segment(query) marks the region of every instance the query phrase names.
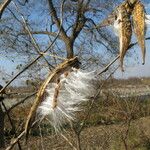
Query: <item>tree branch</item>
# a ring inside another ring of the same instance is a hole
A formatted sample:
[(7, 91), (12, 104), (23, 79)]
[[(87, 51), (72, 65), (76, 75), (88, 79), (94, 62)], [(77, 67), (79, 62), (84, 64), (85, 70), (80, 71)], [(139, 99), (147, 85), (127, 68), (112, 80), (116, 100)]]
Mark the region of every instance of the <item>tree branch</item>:
[[(38, 34), (49, 35), (55, 37), (57, 36), (57, 33), (53, 32), (45, 31), (30, 31), (31, 34)], [(23, 32), (25, 33), (20, 33), (20, 35), (25, 35), (30, 33)], [(57, 38), (62, 39), (61, 35)]]
[[(40, 53), (41, 54), (30, 63), (26, 66), (25, 65), (24, 69), (19, 72), (5, 85), (0, 91), (1, 94), (15, 79), (30, 67), (39, 59), (42, 57), (43, 57), (43, 53), (42, 54)], [(51, 43), (50, 45), (44, 52), (45, 53), (51, 48), (56, 41), (60, 34), (61, 30), (61, 29), (60, 27), (56, 37), (55, 38)], [(63, 6), (62, 4), (61, 13), (63, 17)], [(62, 17), (61, 24), (60, 26), (62, 26), (63, 19)]]
[(0, 20), (1, 18), (3, 13), (7, 6), (10, 4), (11, 0), (4, 0), (0, 5)]
[(86, 10), (87, 5), (88, 5), (89, 1), (86, 3), (88, 4), (83, 5), (83, 1), (79, 1), (78, 3), (78, 7), (76, 19), (75, 24), (73, 28), (71, 37), (74, 41), (79, 34), (83, 28), (87, 20), (85, 16), (84, 15), (84, 14)]
[(104, 68), (99, 72), (98, 71), (97, 75), (100, 75), (107, 71), (111, 65), (112, 65), (118, 60), (120, 56), (119, 55), (117, 56)]
[[(137, 44), (139, 43), (137, 42), (133, 43), (130, 44), (128, 49), (129, 49), (136, 45)], [(150, 37), (146, 37), (148, 38), (145, 38), (145, 40), (150, 40)]]
[[(29, 26), (27, 24), (23, 14), (19, 11), (19, 9), (15, 3), (14, 3), (18, 12), (21, 16), (22, 17), (23, 23), (21, 21), (21, 24), (25, 26), (25, 29), (29, 35), (31, 39), (33, 45), (37, 53), (40, 54), (41, 52), (40, 48), (38, 44), (32, 34), (31, 34)], [(44, 56), (43, 57), (49, 68), (51, 71), (51, 67), (54, 68), (48, 61)]]
[[(14, 80), (29, 68), (38, 60), (42, 57), (43, 57), (43, 54), (41, 54), (30, 63), (26, 66), (25, 65), (24, 69), (19, 72), (5, 85), (0, 91), (1, 94)], [(60, 29), (57, 35), (50, 45), (44, 52), (45, 53), (51, 48), (57, 39), (60, 33)]]
[(6, 149), (6, 150), (10, 150), (14, 147), (16, 143), (18, 143), (19, 140), (24, 136), (25, 132), (24, 130), (18, 137), (14, 139), (11, 143)]
[[(14, 134), (16, 138), (17, 136), (17, 135), (14, 124), (13, 123), (8, 111), (3, 101), (1, 102), (6, 114), (7, 114), (8, 119), (12, 128), (13, 131), (14, 129)], [(19, 150), (22, 150), (21, 145), (19, 141), (20, 140), (17, 141)]]
[(29, 95), (17, 103), (10, 107), (7, 111), (8, 113), (16, 107), (23, 103), (28, 99), (36, 95), (37, 92), (32, 93), (31, 95)]
[(61, 33), (60, 34), (64, 40), (67, 39), (68, 39), (68, 37), (63, 27), (60, 22), (60, 20), (57, 15), (56, 10), (53, 4), (52, 0), (48, 0), (49, 7), (51, 11), (51, 15), (54, 20), (54, 21), (57, 26), (57, 28), (61, 30)]

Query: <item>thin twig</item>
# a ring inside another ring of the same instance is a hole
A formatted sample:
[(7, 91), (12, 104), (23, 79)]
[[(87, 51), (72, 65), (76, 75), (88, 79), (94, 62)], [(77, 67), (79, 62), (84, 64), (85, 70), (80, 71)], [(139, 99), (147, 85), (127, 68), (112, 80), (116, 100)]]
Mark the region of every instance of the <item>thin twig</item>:
[(30, 131), (30, 127), (32, 124), (32, 122), (35, 118), (36, 111), (38, 107), (42, 100), (43, 96), (43, 95), (48, 84), (52, 82), (52, 81), (56, 81), (56, 77), (57, 78), (67, 70), (74, 66), (77, 62), (78, 64), (78, 59), (79, 58), (75, 57), (71, 59), (69, 59), (67, 60), (57, 66), (48, 76), (40, 87), (40, 88), (35, 99), (33, 104), (31, 108), (25, 124), (26, 135), (26, 139), (28, 139), (29, 131)]
[[(32, 41), (34, 47), (37, 53), (40, 54), (41, 52), (40, 48), (32, 34), (28, 25), (27, 24), (23, 14), (21, 13), (18, 7), (15, 2), (13, 2), (16, 8), (17, 12), (21, 15), (23, 22), (24, 23), (20, 22), (22, 23), (20, 24), (24, 24), (25, 28), (29, 35)], [(46, 62), (48, 65), (51, 71), (51, 68), (50, 67), (54, 68), (47, 60), (45, 57), (43, 57)]]
[(89, 109), (87, 114), (84, 119), (80, 129), (79, 132), (81, 132), (84, 126), (86, 121), (90, 114), (90, 112), (93, 107), (93, 105), (95, 101), (99, 95), (103, 87), (106, 82), (112, 75), (113, 74), (116, 72), (119, 67), (120, 66), (116, 67), (116, 68), (107, 78), (103, 83), (103, 84), (100, 85), (97, 92), (95, 96), (94, 96)]
[[(13, 77), (0, 91), (1, 94), (14, 80), (29, 68), (38, 60), (42, 57), (43, 57), (43, 54), (41, 54), (36, 58), (29, 64), (22, 69), (24, 70), (22, 70)], [(57, 32), (59, 33), (57, 35), (50, 45), (44, 52), (45, 53), (51, 48), (57, 39), (60, 33), (61, 29)]]
[(42, 150), (44, 150), (44, 144), (43, 139), (42, 130), (39, 123), (39, 127), (38, 125), (40, 132), (40, 138)]
[(102, 89), (102, 88), (107, 80), (113, 75), (111, 74), (114, 74), (119, 67), (120, 66), (116, 67), (116, 68), (107, 78), (103, 83), (104, 84), (99, 85), (97, 92), (93, 98), (91, 102), (90, 106), (87, 113), (84, 118), (81, 127), (80, 125), (80, 129), (76, 130), (74, 126), (73, 125), (72, 123), (71, 126), (76, 135), (77, 139), (77, 142), (78, 150), (81, 150), (81, 148), (80, 135), (84, 127), (85, 127), (86, 121), (89, 117), (90, 115), (90, 113), (93, 107), (95, 101), (99, 95)]
[(77, 150), (77, 148), (70, 142), (68, 138), (61, 133), (60, 135), (65, 139), (74, 150)]
[[(13, 123), (8, 111), (7, 110), (7, 109), (3, 101), (1, 102), (6, 114), (7, 114), (8, 118), (9, 121), (11, 126), (14, 131), (15, 137), (17, 137), (17, 136), (14, 124)], [(17, 141), (19, 150), (22, 150), (21, 145), (19, 141), (20, 140)]]
[[(11, 150), (15, 145), (25, 134), (26, 133), (25, 130), (23, 131), (19, 134), (19, 136), (14, 139), (13, 140), (10, 144), (5, 150)], [(36, 120), (35, 123), (34, 121), (31, 127), (32, 129), (34, 127), (37, 122)]]
[[(90, 21), (94, 25), (95, 28), (94, 29), (96, 29), (96, 31), (100, 34), (100, 30), (99, 30), (101, 27), (97, 28), (97, 26), (94, 21), (91, 18), (87, 18), (88, 21)], [(139, 43), (138, 42), (135, 42), (135, 43), (131, 43), (128, 48), (128, 49), (131, 49), (132, 47)], [(145, 40), (150, 40), (150, 37), (145, 38)], [(93, 29), (90, 29), (90, 30), (93, 30)], [(104, 27), (102, 26), (102, 27)]]
[(36, 92), (32, 93), (32, 94), (27, 96), (23, 99), (21, 100), (17, 103), (10, 107), (7, 111), (9, 112), (15, 108), (16, 107), (23, 103), (28, 99), (36, 95), (37, 92)]
[(125, 150), (128, 150), (128, 148), (129, 150), (127, 141), (129, 134), (130, 127), (131, 125), (132, 117), (130, 117), (129, 119), (128, 117), (127, 123), (127, 127), (125, 132), (125, 136), (122, 135), (121, 137), (124, 144)]
[(101, 70), (103, 71), (98, 72), (97, 75), (100, 75), (108, 70), (111, 65), (112, 65), (119, 59), (120, 55), (119, 55), (115, 57), (106, 67)]
[(40, 52), (40, 54), (49, 56), (55, 58), (57, 58), (61, 60), (65, 60), (67, 59), (56, 55), (44, 53), (42, 52)]
[[(60, 76), (60, 74), (61, 74), (69, 67), (67, 66), (71, 66), (78, 62), (78, 58), (76, 57), (75, 57), (71, 59), (67, 59), (57, 67), (53, 70), (53, 72), (49, 74), (47, 78), (42, 85), (39, 90), (37, 94), (37, 96), (34, 102), (34, 103), (31, 108), (28, 116), (27, 119), (25, 126), (26, 136), (26, 140), (28, 139), (29, 131), (32, 124), (33, 118), (34, 120), (36, 110), (38, 107), (42, 99), (43, 93), (44, 95), (45, 88), (46, 88), (48, 83), (49, 83), (57, 77), (55, 76)], [(61, 25), (60, 23), (61, 26), (63, 22), (62, 18), (63, 20), (63, 11), (65, 0), (63, 0), (62, 4), (61, 5), (61, 23), (60, 21)], [(60, 30), (61, 32), (61, 27)]]
[(24, 136), (25, 132), (24, 130), (18, 137), (14, 139), (11, 143), (5, 150), (11, 150), (20, 139)]
[[(137, 42), (133, 43), (130, 44), (128, 49), (129, 49), (136, 45), (137, 44), (139, 43)], [(146, 37), (148, 38), (145, 38), (145, 40), (150, 40), (150, 37)]]

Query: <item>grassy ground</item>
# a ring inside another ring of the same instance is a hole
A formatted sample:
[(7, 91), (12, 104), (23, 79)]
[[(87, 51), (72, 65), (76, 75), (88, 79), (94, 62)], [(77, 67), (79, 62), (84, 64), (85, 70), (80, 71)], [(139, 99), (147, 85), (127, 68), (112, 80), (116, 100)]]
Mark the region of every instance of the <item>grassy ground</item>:
[[(72, 150), (74, 146), (75, 148), (79, 148), (79, 144), (82, 150), (150, 150), (150, 98), (142, 100), (138, 98), (122, 99), (115, 97), (109, 93), (105, 93), (105, 97), (99, 97), (94, 103), (89, 116), (86, 121), (83, 129), (79, 137), (77, 136), (76, 132), (82, 126), (84, 118), (88, 112), (90, 106), (90, 102), (83, 105), (83, 111), (78, 113), (76, 122), (74, 124), (74, 130), (68, 125), (66, 126), (65, 131), (60, 134), (56, 134), (52, 128), (47, 122), (43, 122), (40, 127), (36, 127), (32, 130), (28, 144), (24, 144), (24, 140), (21, 140), (21, 143), (23, 150)], [(27, 107), (27, 105), (20, 106), (14, 109), (10, 114), (14, 124), (15, 124), (16, 128), (18, 134), (23, 130), (25, 121), (31, 106), (30, 103)], [(7, 116), (5, 122), (5, 135), (8, 146), (11, 138), (14, 137), (13, 132), (10, 125)], [(140, 80), (132, 79), (132, 84), (136, 83), (140, 84), (144, 84), (150, 83), (148, 79)], [(119, 81), (115, 81), (111, 82), (111, 86), (113, 82), (117, 87)], [(122, 85), (128, 81), (123, 81), (121, 81)], [(13, 149), (15, 150), (18, 149), (16, 145)], [(106, 90), (109, 83), (107, 83)], [(70, 146), (69, 142), (73, 144)], [(80, 145), (79, 143), (80, 139)]]
[[(104, 98), (100, 97), (94, 102), (93, 108), (90, 112), (90, 115), (86, 121), (84, 128), (80, 135), (81, 147), (84, 150), (150, 150), (150, 101), (149, 99), (142, 101), (140, 99), (134, 98), (126, 100), (117, 98), (112, 96), (113, 95), (109, 95)], [(71, 150), (73, 149), (64, 138), (61, 134), (56, 135), (52, 128), (49, 124), (45, 122), (39, 127), (34, 128), (31, 133), (30, 139), (28, 144), (24, 145), (22, 140), (23, 149), (39, 150), (43, 149), (48, 150)], [(21, 132), (23, 129), (25, 120), (27, 115), (30, 108), (30, 104), (29, 106), (25, 108), (18, 107), (11, 112), (11, 117), (14, 118), (13, 121), (16, 126), (17, 132)], [(69, 125), (68, 125), (65, 132), (62, 132), (63, 136), (64, 134), (76, 148), (78, 144), (77, 136), (74, 131), (73, 132)], [(78, 118), (74, 124), (76, 131), (82, 125), (84, 117), (87, 113), (90, 106), (90, 103), (84, 105), (84, 111), (77, 114)], [(6, 133), (7, 141), (10, 142), (9, 139), (14, 136), (11, 136), (11, 128), (6, 117)], [(13, 148), (17, 150), (17, 147)]]
[[(131, 150), (149, 150), (150, 148), (150, 117), (145, 117), (133, 121), (131, 122), (129, 131), (127, 137), (126, 136), (127, 128), (125, 125), (121, 124), (106, 125), (102, 125), (87, 127), (81, 132), (81, 137), (80, 135), (82, 149), (87, 150), (123, 150), (127, 149)], [(23, 145), (24, 149), (39, 150), (43, 149), (52, 150), (50, 149), (57, 150), (71, 150), (73, 149), (64, 138), (60, 135), (54, 135), (50, 134), (49, 136), (48, 134), (41, 137), (39, 136), (31, 136), (27, 145)], [(67, 132), (63, 133), (69, 140), (72, 144), (76, 146), (77, 145), (76, 141), (76, 137), (73, 131), (67, 131)], [(127, 144), (127, 148), (126, 147)]]

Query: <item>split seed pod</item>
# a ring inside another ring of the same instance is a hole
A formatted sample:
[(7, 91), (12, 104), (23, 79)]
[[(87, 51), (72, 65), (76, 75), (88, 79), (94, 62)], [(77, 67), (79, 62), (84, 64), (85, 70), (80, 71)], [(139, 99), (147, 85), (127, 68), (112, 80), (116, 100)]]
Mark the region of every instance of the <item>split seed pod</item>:
[[(49, 83), (54, 82), (56, 82), (56, 78), (57, 80), (60, 76), (62, 74), (67, 71), (71, 68), (74, 67), (74, 66), (79, 64), (79, 62), (77, 58), (78, 57), (73, 57), (75, 58), (69, 59), (67, 60), (62, 63), (51, 72), (40, 88), (38, 92), (35, 100), (31, 108), (28, 116), (27, 119), (25, 126), (26, 139), (27, 141), (28, 137), (29, 131), (32, 126), (34, 121), (35, 121), (36, 113), (38, 107), (42, 101), (43, 99), (44, 94)], [(55, 107), (54, 104), (53, 106)]]
[(123, 67), (123, 63), (124, 57), (129, 47), (130, 42), (131, 40), (132, 32), (132, 28), (130, 19), (130, 15), (127, 12), (125, 8), (126, 7), (120, 6), (122, 7), (118, 7), (117, 12), (118, 12), (116, 17), (116, 21), (119, 39), (119, 44), (120, 44), (119, 48), (120, 56), (120, 62), (121, 70), (124, 71)]

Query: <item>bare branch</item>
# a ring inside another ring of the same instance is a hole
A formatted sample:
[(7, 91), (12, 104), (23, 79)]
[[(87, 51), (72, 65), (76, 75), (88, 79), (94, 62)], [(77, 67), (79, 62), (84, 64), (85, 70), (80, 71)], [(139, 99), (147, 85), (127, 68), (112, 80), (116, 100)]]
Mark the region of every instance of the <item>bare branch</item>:
[[(36, 58), (22, 70), (13, 77), (0, 91), (1, 94), (13, 81), (25, 71), (30, 67), (39, 59), (44, 55), (41, 53), (40, 54), (37, 58)], [(58, 32), (56, 37), (55, 38), (51, 43), (50, 46), (43, 52), (45, 53), (51, 48), (56, 41), (60, 34), (61, 30), (61, 27)], [(63, 7), (64, 1), (63, 1), (61, 9), (61, 13), (63, 17)], [(62, 27), (63, 18), (61, 18), (61, 25)]]
[[(21, 16), (23, 20), (23, 23), (21, 21), (21, 25), (22, 24), (24, 24), (25, 28), (29, 35), (32, 41), (34, 47), (37, 53), (40, 54), (41, 52), (40, 48), (32, 34), (31, 35), (30, 29), (27, 24), (25, 20), (24, 16), (19, 10), (19, 9), (15, 3), (14, 3), (18, 12)], [(44, 59), (48, 65), (50, 70), (51, 70), (51, 67), (54, 68), (47, 60), (43, 55), (43, 57)]]
[(10, 107), (7, 111), (8, 112), (9, 112), (15, 108), (16, 107), (23, 103), (28, 99), (34, 96), (36, 96), (34, 95), (38, 92), (35, 92), (30, 95), (26, 97), (17, 103)]
[(0, 7), (0, 20), (1, 18), (3, 13), (7, 6), (10, 4), (11, 0), (3, 0), (5, 1), (1, 2)]
[[(88, 18), (86, 19), (91, 22), (95, 27), (95, 28), (100, 35), (101, 35), (101, 34), (95, 23), (92, 19)], [(139, 43), (137, 42), (133, 43), (131, 43), (128, 48), (129, 49), (136, 45), (137, 44)], [(146, 37), (148, 38), (145, 38), (145, 40), (150, 40), (150, 37)], [(94, 29), (89, 29), (92, 30)], [(117, 59), (118, 59), (118, 58), (117, 57)]]
[(80, 127), (78, 130), (73, 126), (73, 125), (72, 123), (72, 128), (75, 133), (77, 140), (77, 145), (79, 150), (81, 150), (81, 146), (80, 137), (81, 133), (85, 126), (85, 124), (90, 115), (90, 113), (93, 107), (95, 101), (99, 95), (105, 83), (111, 76), (111, 75), (115, 73), (118, 68), (118, 66), (114, 71), (113, 70), (111, 74), (110, 72), (110, 74), (105, 81), (101, 84), (102, 83), (99, 84), (97, 92), (94, 97), (93, 97), (88, 110), (87, 114), (86, 114)]
[[(79, 134), (80, 134), (80, 133), (84, 127), (85, 124), (87, 119), (88, 119), (88, 118), (90, 114), (91, 109), (92, 111), (93, 105), (95, 101), (99, 95), (104, 85), (109, 78), (116, 72), (119, 67), (116, 67), (115, 70), (112, 71), (105, 81), (101, 84), (100, 84), (97, 92), (93, 98), (92, 99), (91, 105), (90, 106), (88, 112), (85, 117), (79, 131), (78, 130)], [(116, 56), (116, 58), (117, 58), (117, 57)], [(111, 63), (110, 62), (110, 64), (111, 64)], [(113, 64), (113, 63), (112, 62), (112, 64)]]
[[(60, 20), (57, 15), (56, 10), (52, 1), (53, 0), (48, 0), (49, 7), (51, 11), (51, 15), (58, 29), (60, 29), (60, 34), (64, 43), (65, 43), (66, 47), (67, 54), (67, 58), (69, 59), (74, 57), (73, 50), (73, 46), (74, 40), (70, 38), (67, 34), (67, 33), (62, 25), (61, 27), (60, 24)], [(64, 3), (66, 1), (64, 0), (61, 7), (63, 8)], [(63, 15), (59, 18), (63, 19)]]
[(61, 35), (63, 39), (68, 39), (68, 36), (67, 36), (65, 31), (63, 27), (60, 22), (60, 20), (57, 15), (56, 10), (53, 4), (52, 0), (48, 0), (49, 7), (51, 12), (51, 15), (54, 20), (55, 24), (56, 24), (58, 29), (61, 29), (61, 34), (59, 35)]
[(96, 25), (93, 29), (98, 29), (108, 26), (112, 25), (114, 22), (115, 14), (112, 13), (112, 14), (107, 17), (109, 18), (104, 19), (100, 24)]
[[(13, 140), (10, 144), (5, 150), (11, 150), (15, 145), (25, 134), (26, 133), (24, 129), (18, 136), (14, 139)], [(31, 127), (32, 129), (36, 123), (37, 122), (34, 122)]]
[(7, 150), (11, 150), (20, 139), (24, 136), (25, 132), (24, 130), (18, 137), (14, 139), (11, 143), (6, 149)]
[[(55, 37), (57, 36), (57, 33), (53, 32), (45, 31), (30, 31), (32, 35), (33, 34), (38, 34), (49, 35)], [(20, 35), (25, 35), (29, 33), (27, 33), (20, 33)], [(57, 38), (62, 39), (61, 35)]]
[[(137, 44), (139, 43), (137, 42), (133, 43), (132, 42), (129, 46), (129, 49), (136, 45)], [(146, 37), (148, 38), (145, 38), (145, 40), (150, 40), (150, 37)]]
[[(30, 63), (26, 66), (25, 65), (24, 69), (19, 72), (5, 85), (0, 91), (1, 94), (14, 80), (29, 68), (38, 60), (42, 57), (43, 57), (43, 54), (41, 54)], [(44, 52), (45, 53), (51, 48), (57, 39), (60, 33), (60, 29), (56, 37), (52, 42), (50, 45)]]
[(69, 140), (66, 136), (61, 133), (60, 135), (64, 138), (73, 149), (73, 150), (77, 150), (77, 149)]
[(110, 66), (111, 66), (118, 60), (120, 56), (119, 55), (115, 57), (114, 60), (113, 60), (103, 69), (101, 69), (103, 70), (96, 74), (99, 75), (100, 75), (108, 70)]
[[(17, 135), (14, 124), (13, 123), (8, 111), (3, 101), (1, 102), (3, 107), (4, 107), (5, 113), (7, 114), (8, 118), (9, 121), (11, 126), (14, 131), (15, 137), (17, 137)], [(19, 141), (20, 140), (17, 141), (19, 150), (22, 150), (21, 145)]]
[(74, 27), (73, 26), (72, 34), (71, 38), (75, 40), (76, 38), (79, 34), (83, 28), (87, 20), (84, 15), (86, 8), (84, 7), (87, 7), (83, 5), (83, 1), (79, 1), (78, 3), (78, 7), (77, 14)]

